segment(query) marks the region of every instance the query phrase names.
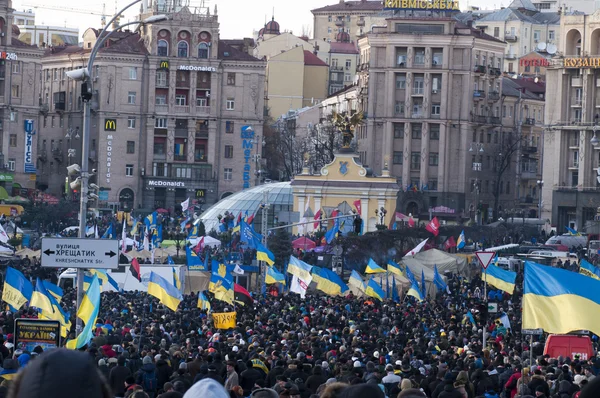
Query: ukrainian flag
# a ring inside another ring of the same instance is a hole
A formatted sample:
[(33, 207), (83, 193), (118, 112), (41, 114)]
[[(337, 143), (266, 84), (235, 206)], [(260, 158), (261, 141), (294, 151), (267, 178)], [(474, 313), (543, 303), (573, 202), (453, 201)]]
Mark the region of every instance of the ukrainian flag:
[(227, 270), (226, 264), (220, 264), (213, 260), (211, 278), (209, 282), (209, 291), (214, 294), (216, 299), (232, 304), (234, 300), (234, 285), (232, 276)]
[(175, 268), (173, 266), (172, 268), (173, 280), (173, 284), (177, 290), (181, 291), (181, 283), (178, 276)]
[[(97, 278), (97, 275), (89, 276), (88, 275), (84, 275), (84, 281), (83, 285), (84, 287), (84, 291), (87, 291), (90, 287), (93, 280), (93, 277), (96, 276)], [(102, 292), (102, 280), (98, 279), (99, 287), (100, 285), (100, 289)]]
[(372, 258), (370, 258), (367, 265), (365, 270), (365, 274), (385, 273), (387, 271), (386, 270), (377, 265)]
[[(423, 297), (420, 289), (417, 282), (412, 280), (411, 285), (411, 286), (408, 292), (407, 293), (408, 296), (412, 296), (416, 298), (417, 300), (422, 301), (423, 301)], [(408, 271), (408, 266), (407, 269)]]
[(527, 261), (525, 265), (522, 329), (529, 329), (541, 328), (548, 333), (564, 334), (578, 330), (588, 330), (598, 335), (600, 331), (600, 282), (592, 278), (565, 270), (545, 266)]
[(60, 302), (64, 293), (62, 289), (58, 286), (48, 281), (43, 280), (42, 282), (44, 286), (48, 293), (50, 293), (56, 300), (56, 301)]
[(369, 296), (377, 299), (381, 301), (383, 301), (386, 295), (381, 286), (379, 286), (372, 278), (367, 282), (365, 293)]
[(312, 269), (311, 275), (312, 277), (312, 281), (313, 281), (318, 285), (321, 279), (321, 276), (322, 268), (317, 266), (313, 266)]
[(355, 287), (361, 291), (361, 292), (365, 292), (366, 286), (361, 276), (357, 271), (353, 270), (349, 279), (348, 284)]
[(412, 284), (418, 287), (418, 283), (414, 275), (407, 265), (406, 267), (405, 265), (406, 275), (406, 276)]
[(30, 306), (38, 308), (41, 312), (46, 314), (48, 316), (54, 313), (54, 310), (52, 306), (52, 302), (50, 300), (51, 295), (47, 291), (44, 286), (42, 281), (38, 277), (37, 279), (35, 289), (33, 292), (30, 302)]
[(579, 272), (580, 274), (585, 275), (592, 278), (600, 280), (600, 270), (595, 266), (585, 260), (582, 259), (580, 263), (580, 267)]
[(203, 292), (199, 292), (198, 295), (198, 301), (197, 308), (210, 312), (211, 310), (211, 305), (209, 301)]
[(577, 231), (574, 229), (569, 227), (565, 227), (567, 230), (569, 234), (569, 235), (576, 236), (581, 236), (581, 234)]
[(144, 220), (145, 225), (148, 230), (152, 229), (156, 229), (156, 225), (158, 220), (158, 213), (155, 211), (147, 216)]
[(95, 275), (99, 278), (99, 282), (101, 286), (108, 283), (108, 278), (107, 273), (105, 270), (99, 269), (89, 269), (89, 271), (92, 276)]
[(61, 336), (66, 339), (68, 332), (71, 330), (70, 313), (64, 311), (52, 294), (52, 293), (48, 291), (50, 294), (49, 298), (53, 309), (53, 314), (48, 314), (44, 312), (40, 313), (39, 316), (40, 319), (47, 319), (59, 321), (61, 324)]
[(265, 247), (257, 240), (255, 240), (255, 242), (257, 261), (265, 261), (269, 266), (273, 266), (275, 261), (275, 258), (272, 252), (270, 251)]
[(11, 305), (15, 310), (19, 310), (26, 302), (31, 300), (33, 292), (33, 287), (30, 281), (19, 271), (11, 267), (7, 267), (5, 280), (2, 295), (2, 300)]
[(288, 265), (287, 272), (298, 277), (300, 279), (305, 281), (310, 280), (311, 276), (311, 271), (313, 267), (310, 265), (300, 260), (293, 256), (290, 256), (289, 264)]
[(464, 233), (464, 229), (459, 236), (457, 240), (457, 248), (460, 249), (464, 248), (466, 244), (465, 234)]
[[(515, 272), (504, 270), (497, 266), (493, 264), (489, 264), (489, 266), (487, 267), (487, 283), (493, 285), (493, 286), (510, 294), (513, 294), (515, 286), (515, 282), (517, 274)], [(481, 276), (482, 280), (486, 279), (484, 272)]]
[(190, 246), (186, 246), (186, 255), (187, 265), (189, 270), (194, 270), (205, 271), (207, 270), (201, 260), (196, 253), (192, 250)]
[(179, 304), (182, 300), (181, 292), (174, 286), (161, 276), (152, 271), (148, 283), (148, 294), (149, 294), (159, 299), (161, 303), (169, 308), (173, 311), (176, 311)]
[(340, 295), (348, 290), (348, 287), (341, 279), (336, 273), (326, 268), (321, 268), (320, 273), (320, 278), (317, 285), (317, 289), (318, 289), (329, 295), (335, 296), (336, 295)]
[(79, 349), (88, 343), (93, 337), (93, 332), (100, 307), (100, 284), (97, 276), (94, 275), (85, 294), (78, 310), (77, 315), (85, 324), (85, 326), (81, 333), (74, 339), (67, 342), (66, 347), (70, 349)]
[(387, 271), (400, 276), (404, 276), (402, 269), (400, 265), (391, 260), (388, 260), (387, 269)]
[(286, 284), (285, 280), (285, 276), (281, 273), (277, 271), (274, 267), (268, 267), (267, 270), (265, 278), (265, 283), (268, 284), (280, 283), (284, 285)]

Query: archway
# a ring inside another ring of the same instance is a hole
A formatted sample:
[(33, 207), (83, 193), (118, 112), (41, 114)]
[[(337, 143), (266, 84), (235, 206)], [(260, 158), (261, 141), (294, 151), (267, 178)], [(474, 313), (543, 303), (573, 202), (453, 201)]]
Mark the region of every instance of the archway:
[(419, 214), (419, 207), (417, 203), (413, 201), (412, 201), (408, 203), (406, 207), (406, 213), (405, 213), (408, 217), (411, 213), (414, 218), (418, 218)]
[(581, 34), (578, 29), (573, 29), (568, 31), (566, 35), (565, 46), (565, 56), (581, 56)]

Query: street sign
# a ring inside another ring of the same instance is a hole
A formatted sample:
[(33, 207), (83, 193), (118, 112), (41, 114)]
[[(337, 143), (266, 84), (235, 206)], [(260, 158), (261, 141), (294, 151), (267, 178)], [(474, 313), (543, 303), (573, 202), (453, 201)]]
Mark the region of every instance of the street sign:
[(487, 268), (495, 256), (495, 252), (484, 252), (480, 251), (475, 253), (480, 263), (484, 269), (488, 269)]
[(498, 311), (498, 303), (488, 303), (488, 312), (491, 313), (497, 313)]
[(118, 268), (119, 251), (118, 246), (118, 240), (113, 240), (69, 238), (43, 238), (41, 248), (41, 261), (42, 267), (69, 268), (91, 268), (114, 269)]
[(522, 329), (521, 334), (524, 335), (542, 335), (543, 333), (543, 329), (539, 328), (537, 329)]

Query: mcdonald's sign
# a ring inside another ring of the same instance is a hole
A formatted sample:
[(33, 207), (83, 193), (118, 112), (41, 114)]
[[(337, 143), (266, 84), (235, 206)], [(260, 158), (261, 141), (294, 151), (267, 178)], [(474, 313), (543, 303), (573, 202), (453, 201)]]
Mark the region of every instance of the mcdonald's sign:
[(167, 60), (161, 60), (159, 64), (159, 69), (169, 69), (169, 61)]
[(107, 119), (109, 118), (105, 119), (104, 130), (107, 131), (116, 131), (117, 124), (117, 120), (115, 119)]

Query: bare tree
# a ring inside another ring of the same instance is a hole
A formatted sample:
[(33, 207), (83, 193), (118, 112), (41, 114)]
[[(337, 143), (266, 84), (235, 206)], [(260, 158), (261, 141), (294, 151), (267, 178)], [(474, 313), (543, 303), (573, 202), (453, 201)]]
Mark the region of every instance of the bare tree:
[(494, 197), (493, 214), (494, 220), (498, 220), (498, 212), (501, 189), (503, 178), (507, 172), (514, 170), (514, 166), (517, 162), (517, 156), (523, 142), (523, 137), (516, 132), (512, 130), (504, 132), (499, 143), (496, 148), (497, 152), (494, 161), (493, 173), (494, 177), (492, 193)]

